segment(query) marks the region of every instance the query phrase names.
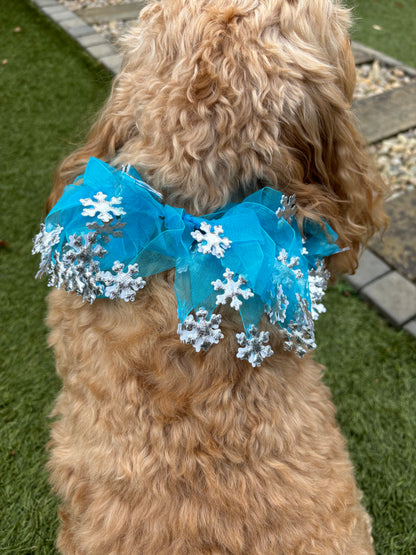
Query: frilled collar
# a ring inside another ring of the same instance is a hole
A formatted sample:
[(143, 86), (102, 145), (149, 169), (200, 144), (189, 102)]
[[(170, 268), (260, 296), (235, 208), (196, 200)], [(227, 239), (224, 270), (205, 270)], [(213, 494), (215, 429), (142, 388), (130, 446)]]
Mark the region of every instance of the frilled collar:
[(49, 274), (48, 285), (75, 292), (90, 304), (99, 298), (131, 302), (146, 284), (147, 277), (175, 267), (175, 291), (178, 303), (178, 333), (181, 341), (194, 346), (196, 351), (206, 350), (224, 338), (220, 328), (222, 305), (229, 305), (241, 314), (242, 332), (236, 335), (236, 356), (258, 366), (273, 353), (268, 343), (268, 332), (258, 330), (261, 317), (266, 312), (272, 324), (278, 325), (285, 337), (285, 348), (302, 356), (309, 350), (315, 348), (314, 321), (325, 310), (321, 302), (329, 276), (322, 258), (340, 251), (335, 243), (337, 236), (327, 224), (320, 225), (309, 220), (303, 221), (302, 233), (294, 216), (296, 209), (294, 196), (287, 197), (278, 191), (266, 187), (247, 197), (241, 203), (231, 203), (214, 213), (196, 217), (182, 209), (163, 204), (158, 193), (145, 183), (133, 168), (118, 170), (95, 158), (90, 158), (82, 179), (67, 187), (62, 197), (49, 214), (34, 241), (33, 253), (41, 253), (40, 269), (36, 277)]

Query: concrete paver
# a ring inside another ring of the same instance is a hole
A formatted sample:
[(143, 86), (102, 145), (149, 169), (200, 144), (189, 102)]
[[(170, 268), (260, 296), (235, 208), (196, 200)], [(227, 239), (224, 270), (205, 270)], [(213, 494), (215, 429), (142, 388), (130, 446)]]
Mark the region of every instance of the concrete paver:
[(370, 248), (401, 274), (412, 282), (416, 283), (416, 189), (409, 191), (395, 199), (388, 201), (385, 205), (385, 209), (391, 220), (389, 228), (382, 238), (376, 237), (371, 240), (370, 244)]
[(362, 289), (361, 293), (363, 297), (371, 301), (382, 314), (395, 325), (401, 326), (416, 316), (416, 286), (407, 280), (396, 271), (393, 271), (374, 281)]
[(391, 271), (390, 267), (381, 259), (369, 250), (365, 250), (359, 261), (359, 266), (355, 274), (346, 276), (346, 280), (356, 289), (359, 290), (384, 275)]
[(86, 49), (88, 47), (93, 46), (99, 44), (107, 44), (107, 42), (102, 36), (97, 33), (91, 34), (91, 27), (90, 27), (86, 25), (84, 26), (89, 30), (89, 34), (88, 34), (84, 36), (80, 37), (78, 41), (81, 46)]
[(87, 47), (86, 49), (92, 56), (97, 58), (102, 59), (106, 57), (115, 55), (115, 50), (107, 43), (102, 43), (100, 44), (99, 44)]
[(114, 55), (106, 56), (101, 59), (101, 63), (108, 69), (112, 72), (116, 74), (121, 70), (122, 62), (122, 56), (117, 54)]
[(374, 54), (370, 53), (363, 47), (357, 43), (353, 42), (352, 40), (351, 46), (355, 61), (355, 65), (360, 65), (366, 63), (371, 63), (374, 59), (375, 58)]
[(414, 337), (416, 338), (416, 319), (413, 320), (404, 326), (404, 329)]
[(359, 121), (361, 131), (370, 144), (380, 141), (416, 126), (416, 83), (408, 83), (396, 89), (384, 92), (384, 93), (360, 100), (353, 103), (353, 110)]

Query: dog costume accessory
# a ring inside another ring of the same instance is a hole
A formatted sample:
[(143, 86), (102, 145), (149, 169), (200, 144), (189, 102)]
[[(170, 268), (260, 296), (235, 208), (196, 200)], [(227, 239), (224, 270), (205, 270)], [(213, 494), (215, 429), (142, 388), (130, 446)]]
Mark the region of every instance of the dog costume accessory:
[(221, 315), (213, 311), (227, 304), (240, 313), (244, 332), (236, 334), (238, 346), (237, 357), (257, 366), (274, 353), (268, 343), (269, 333), (258, 329), (262, 313), (267, 313), (271, 323), (280, 326), (285, 336), (284, 349), (295, 351), (300, 357), (315, 347), (314, 321), (325, 309), (321, 302), (329, 277), (322, 258), (340, 251), (335, 243), (337, 236), (327, 224), (304, 219), (301, 231), (294, 216), (296, 209), (294, 196), (287, 197), (278, 191), (266, 187), (245, 198), (240, 204), (231, 203), (214, 213), (198, 217), (162, 202), (160, 194), (143, 181), (138, 173), (130, 167), (119, 170), (95, 158), (91, 158), (83, 175), (65, 189), (63, 196), (47, 216), (39, 234), (34, 239), (33, 253), (41, 253), (40, 269), (36, 276), (49, 275), (48, 285), (76, 292), (92, 304), (97, 298), (120, 299), (133, 302), (138, 291), (144, 287), (146, 277), (175, 268), (175, 292), (178, 303), (178, 334), (183, 342), (194, 346), (196, 351), (207, 350), (223, 338), (220, 327)]

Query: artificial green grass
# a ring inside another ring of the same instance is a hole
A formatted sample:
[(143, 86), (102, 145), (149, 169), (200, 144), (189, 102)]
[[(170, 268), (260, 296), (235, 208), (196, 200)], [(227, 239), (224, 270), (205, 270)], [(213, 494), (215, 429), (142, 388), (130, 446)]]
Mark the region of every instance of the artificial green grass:
[(354, 27), (352, 34), (353, 39), (391, 56), (412, 67), (416, 67), (416, 0), (346, 0), (347, 4), (353, 8)]
[[(10, 247), (0, 249), (0, 360), (1, 364), (0, 403), (1, 438), (0, 443), (0, 554), (53, 554), (57, 522), (55, 498), (50, 494), (44, 467), (48, 434), (48, 415), (59, 387), (51, 354), (46, 347), (46, 332), (43, 322), (45, 311), (44, 299), (47, 289), (44, 282), (34, 281), (39, 257), (30, 257), (31, 239), (39, 229), (44, 203), (50, 188), (53, 168), (82, 136), (93, 113), (106, 96), (109, 88), (109, 76), (90, 61), (72, 41), (40, 15), (23, 0), (0, 0), (0, 60), (9, 60), (0, 69), (0, 78), (2, 83), (0, 156), (0, 240), (9, 241)], [(377, 551), (381, 554), (410, 554), (415, 552), (415, 532), (412, 518), (415, 506), (416, 488), (413, 466), (415, 457), (414, 442), (416, 424), (414, 399), (416, 367), (416, 342), (404, 333), (393, 330), (344, 284), (327, 292), (328, 312), (318, 324), (318, 359), (329, 367), (325, 378), (331, 387), (339, 410), (338, 416), (356, 466), (358, 481), (365, 494), (365, 503), (373, 516)]]
[(68, 143), (79, 141), (86, 130), (89, 120), (107, 95), (110, 75), (92, 62), (73, 41), (23, 0), (0, 0), (0, 76), (1, 88), (0, 119), (2, 126), (0, 141), (0, 240), (9, 242), (9, 247), (0, 248), (0, 362), (1, 366), (0, 399), (1, 438), (0, 443), (0, 554), (53, 554), (57, 523), (55, 498), (50, 495), (44, 466), (46, 459), (45, 446), (48, 439), (48, 414), (59, 387), (51, 354), (46, 347), (46, 332), (43, 322), (45, 311), (44, 301), (46, 285), (33, 279), (38, 261), (30, 255), (33, 235), (37, 233), (44, 214), (44, 204), (51, 186), (52, 173), (59, 160), (74, 147)]
[(416, 432), (416, 341), (404, 332), (394, 330), (370, 307), (361, 301), (352, 288), (343, 282), (328, 291), (325, 298), (327, 313), (321, 317), (317, 324), (317, 359), (328, 367), (325, 380), (331, 389), (338, 412), (338, 420), (348, 443), (349, 450), (355, 466), (357, 478), (364, 495), (364, 502), (373, 518), (373, 533), (378, 554), (409, 555), (416, 552), (415, 508), (416, 504), (415, 442)]

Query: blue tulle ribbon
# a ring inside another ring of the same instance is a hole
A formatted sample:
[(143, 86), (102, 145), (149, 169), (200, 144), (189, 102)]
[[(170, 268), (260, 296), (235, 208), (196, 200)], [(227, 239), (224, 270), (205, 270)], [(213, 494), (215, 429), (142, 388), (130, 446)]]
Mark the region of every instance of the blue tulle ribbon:
[[(261, 189), (238, 203), (231, 203), (216, 212), (196, 217), (183, 209), (164, 204), (156, 191), (146, 184), (132, 167), (123, 172), (97, 159), (91, 158), (82, 177), (67, 187), (62, 197), (48, 215), (40, 233), (35, 239), (34, 251), (42, 254), (40, 273), (50, 274), (50, 284), (76, 292), (90, 302), (103, 297), (133, 299), (147, 277), (175, 267), (175, 291), (178, 303), (178, 318), (182, 324), (191, 312), (204, 308), (207, 321), (219, 304), (218, 296), (228, 292), (227, 303), (234, 299), (240, 313), (246, 335), (250, 337), (252, 326), (257, 327), (264, 311), (290, 335), (290, 325), (307, 321), (316, 300), (311, 295), (311, 275), (315, 277), (314, 285), (327, 279), (320, 265), (322, 258), (338, 252), (337, 236), (327, 224), (304, 220), (301, 232), (294, 216), (293, 200), (268, 187)], [(240, 294), (233, 292), (238, 281)], [(222, 290), (218, 280), (225, 284)]]

